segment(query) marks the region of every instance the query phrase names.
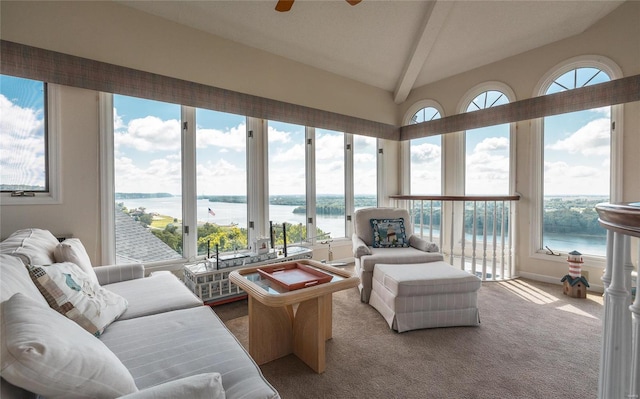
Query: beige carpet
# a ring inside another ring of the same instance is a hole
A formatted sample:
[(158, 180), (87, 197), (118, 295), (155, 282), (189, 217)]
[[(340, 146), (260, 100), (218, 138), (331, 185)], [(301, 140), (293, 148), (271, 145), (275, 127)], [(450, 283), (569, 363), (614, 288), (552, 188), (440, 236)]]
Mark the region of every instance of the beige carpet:
[[(596, 397), (603, 307), (601, 295), (589, 295), (587, 299), (570, 298), (562, 294), (561, 286), (520, 279), (502, 283), (484, 283), (479, 292), (480, 326), (418, 330), (399, 334), (392, 331), (374, 308), (360, 302), (357, 288), (333, 294), (333, 338), (327, 342), (325, 374), (316, 374), (292, 354), (261, 366), (263, 373), (285, 399), (294, 398), (590, 398)], [(244, 346), (248, 347), (247, 300), (219, 306), (213, 308)]]

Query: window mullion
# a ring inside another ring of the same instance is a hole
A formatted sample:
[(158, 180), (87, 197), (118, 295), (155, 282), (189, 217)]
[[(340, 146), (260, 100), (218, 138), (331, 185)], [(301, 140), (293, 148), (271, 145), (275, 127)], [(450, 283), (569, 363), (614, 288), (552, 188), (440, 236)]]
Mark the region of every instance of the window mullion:
[(197, 255), (197, 243), (198, 233), (196, 204), (197, 200), (196, 167), (196, 127), (195, 108), (192, 107), (182, 106), (181, 111), (182, 135), (181, 133), (182, 147), (182, 222), (183, 229), (182, 233), (183, 241), (183, 257), (187, 259), (194, 259)]
[(116, 263), (115, 227), (115, 209), (114, 146), (114, 118), (113, 95), (110, 93), (100, 92), (99, 98), (100, 150), (99, 149), (100, 178), (101, 194), (100, 198), (101, 204), (101, 233), (102, 237), (101, 244), (101, 263), (108, 265)]
[(353, 224), (351, 220), (347, 220), (353, 215), (354, 209), (354, 183), (353, 142), (354, 142), (352, 134), (344, 133), (344, 168), (345, 200), (345, 237), (351, 237), (353, 230), (352, 226)]
[(316, 148), (316, 139), (315, 128), (311, 127), (305, 127), (305, 142), (306, 180), (306, 215), (307, 239), (311, 239), (311, 243), (315, 243), (317, 218), (316, 211), (316, 171), (315, 162), (316, 158), (315, 154)]

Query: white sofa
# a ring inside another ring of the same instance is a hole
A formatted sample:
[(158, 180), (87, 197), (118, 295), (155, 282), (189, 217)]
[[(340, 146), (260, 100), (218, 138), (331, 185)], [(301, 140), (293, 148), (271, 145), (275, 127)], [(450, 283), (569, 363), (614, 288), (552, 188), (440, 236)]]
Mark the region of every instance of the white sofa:
[[(18, 230), (0, 244), (1, 358), (1, 398), (45, 397), (58, 398), (90, 397), (161, 398), (182, 397), (201, 398), (279, 398), (279, 394), (263, 376), (258, 366), (210, 307), (206, 306), (176, 277), (169, 272), (152, 273), (150, 277), (144, 277), (144, 267), (140, 265), (92, 267), (79, 240), (73, 239), (60, 243), (49, 231), (38, 229)], [(55, 311), (61, 297), (66, 302)]]
[[(385, 207), (371, 207), (357, 210), (354, 214), (354, 232), (352, 236), (353, 253), (355, 260), (355, 270), (361, 281), (359, 287), (362, 302), (368, 303), (372, 288), (373, 271), (376, 264), (410, 264), (443, 261), (444, 257), (435, 243), (428, 242), (417, 235), (413, 234), (412, 225), (409, 213), (406, 209)], [(403, 232), (397, 231), (397, 236), (404, 235), (399, 241), (391, 246), (374, 247), (374, 228), (371, 220), (398, 220), (403, 219)]]

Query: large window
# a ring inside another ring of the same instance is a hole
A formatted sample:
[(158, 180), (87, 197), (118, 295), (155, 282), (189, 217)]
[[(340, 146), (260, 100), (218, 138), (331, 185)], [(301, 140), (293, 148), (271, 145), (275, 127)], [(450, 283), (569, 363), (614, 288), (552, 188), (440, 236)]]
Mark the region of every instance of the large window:
[(173, 104), (116, 95), (113, 100), (114, 106), (114, 165), (116, 262), (120, 263), (161, 261), (182, 258), (182, 179), (181, 166), (182, 162), (180, 106)]
[[(414, 195), (441, 195), (441, 183), (442, 143), (441, 136), (439, 135), (410, 140), (410, 192)], [(439, 119), (441, 116), (439, 111), (433, 107), (425, 107), (416, 112), (411, 119), (411, 123), (419, 123)]]
[[(577, 250), (583, 254), (604, 256), (606, 252), (606, 231), (598, 225), (597, 214), (594, 208), (597, 203), (609, 201), (610, 193), (611, 157), (611, 106), (601, 108), (557, 115), (544, 118), (543, 129), (543, 186), (542, 245), (556, 251), (568, 251)], [(548, 87), (545, 94), (551, 94), (608, 81), (610, 76), (598, 68), (576, 68), (557, 77)]]
[(269, 175), (269, 220), (274, 224), (276, 232), (275, 242), (282, 245), (282, 224), (287, 223), (286, 231), (288, 243), (299, 242), (307, 239), (306, 208), (306, 142), (305, 126), (269, 121), (268, 126), (268, 153)]
[(315, 157), (316, 217), (316, 228), (326, 234), (326, 238), (345, 237), (345, 187), (344, 180), (345, 176), (344, 159), (345, 138), (343, 133), (321, 129), (315, 129)]
[(196, 149), (197, 203), (198, 255), (203, 255), (214, 251), (227, 252), (247, 248), (247, 197), (246, 118), (242, 116), (201, 109), (196, 109)]
[(45, 82), (4, 75), (0, 75), (0, 140), (2, 147), (0, 154), (0, 189), (5, 204), (34, 203), (49, 198), (53, 204), (58, 200), (58, 172), (57, 167), (58, 159), (57, 140), (55, 124), (50, 123), (48, 115), (48, 86)]
[[(482, 128), (467, 130), (465, 136), (465, 195), (504, 195), (509, 194), (510, 180), (510, 124), (503, 124)], [(466, 111), (471, 112), (509, 103), (509, 99), (502, 91), (488, 90), (475, 97), (468, 105)]]
[(353, 141), (353, 176), (354, 208), (358, 209), (366, 207), (373, 207), (377, 205), (377, 139), (371, 137), (361, 136), (354, 136)]
[[(102, 138), (103, 156), (107, 162), (103, 169), (104, 193), (105, 205), (105, 258), (116, 263), (143, 262), (151, 268), (184, 263), (215, 252), (226, 253), (248, 249), (255, 234), (268, 234), (270, 223), (274, 228), (274, 244), (279, 247), (284, 241), (284, 224), (288, 243), (322, 244), (327, 239), (343, 238), (347, 235), (346, 207), (376, 206), (377, 158), (376, 139), (316, 128), (276, 122), (138, 98), (102, 93), (101, 112), (111, 116), (105, 119)], [(113, 168), (113, 178), (108, 173)], [(313, 234), (307, 231), (315, 227)]]

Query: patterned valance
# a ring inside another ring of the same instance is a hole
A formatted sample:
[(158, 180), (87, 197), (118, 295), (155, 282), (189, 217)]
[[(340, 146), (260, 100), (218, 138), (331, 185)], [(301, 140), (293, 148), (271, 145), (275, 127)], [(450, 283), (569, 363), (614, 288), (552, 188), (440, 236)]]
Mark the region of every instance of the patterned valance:
[(640, 74), (568, 91), (522, 100), (507, 104), (421, 123), (400, 127), (233, 91), (93, 60), (11, 42), (0, 39), (0, 73), (80, 88), (157, 100), (253, 117), (327, 129), (392, 140), (406, 140), (525, 120), (628, 102), (640, 101)]
[(400, 127), (400, 140), (405, 140), (448, 133), (501, 124), (590, 109), (606, 106), (631, 102), (640, 101), (640, 75), (632, 76), (553, 94), (521, 100), (511, 103), (421, 123)]
[(97, 61), (2, 40), (0, 49), (1, 56), (0, 73), (69, 86), (117, 94), (139, 97), (265, 119), (285, 122), (393, 140), (398, 140), (398, 127), (368, 120), (233, 91)]

